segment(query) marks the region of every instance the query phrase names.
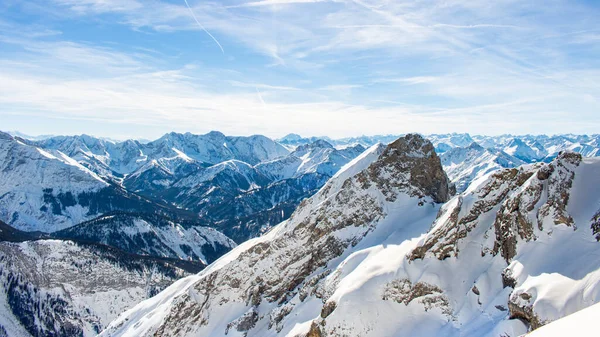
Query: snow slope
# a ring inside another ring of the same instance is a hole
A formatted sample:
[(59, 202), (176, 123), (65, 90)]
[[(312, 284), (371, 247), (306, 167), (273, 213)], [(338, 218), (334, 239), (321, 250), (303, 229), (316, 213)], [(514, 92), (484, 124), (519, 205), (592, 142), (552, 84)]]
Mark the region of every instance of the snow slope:
[(77, 203), (69, 203), (58, 205), (51, 203), (61, 195), (69, 199), (80, 194), (87, 193), (93, 193), (110, 186), (98, 176), (61, 152), (50, 153), (37, 147), (26, 144), (8, 134), (0, 133), (0, 219), (20, 229), (33, 230), (47, 230), (62, 227), (85, 220), (89, 209)]
[(559, 337), (568, 336), (589, 337), (598, 336), (598, 329), (596, 325), (598, 317), (600, 317), (600, 304), (596, 304), (587, 308), (567, 316), (538, 329), (526, 336), (531, 337)]
[(572, 153), (565, 153), (550, 163), (542, 163), (501, 170), (478, 179), (463, 193), (449, 200), (447, 181), (431, 144), (416, 136), (410, 135), (389, 145), (380, 156), (365, 156), (354, 164), (364, 166), (366, 161), (374, 160), (363, 170), (348, 167), (299, 207), (289, 220), (275, 227), (265, 236), (242, 244), (199, 274), (182, 280), (150, 300), (141, 303), (112, 322), (100, 336), (354, 336), (517, 336), (600, 301), (600, 246), (596, 240), (600, 233), (600, 159), (588, 159)]
[(332, 176), (343, 166), (360, 154), (366, 150), (362, 145), (351, 146), (341, 150), (336, 149), (329, 143), (323, 140), (318, 140), (314, 142), (299, 146), (289, 155), (275, 160), (261, 163), (256, 166), (257, 170), (266, 176), (274, 180), (280, 180), (292, 178), (296, 178), (304, 174), (315, 173), (328, 176)]

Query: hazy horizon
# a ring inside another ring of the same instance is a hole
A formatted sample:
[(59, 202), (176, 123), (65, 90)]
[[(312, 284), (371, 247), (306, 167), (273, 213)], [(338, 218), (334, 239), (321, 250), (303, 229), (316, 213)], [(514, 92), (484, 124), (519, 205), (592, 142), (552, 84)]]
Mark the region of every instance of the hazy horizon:
[(424, 136), (437, 135), (452, 135), (450, 134), (462, 135), (466, 134), (472, 137), (482, 136), (483, 137), (491, 137), (512, 136), (516, 137), (535, 136), (546, 136), (548, 137), (574, 135), (572, 136), (596, 136), (600, 133), (569, 133), (547, 134), (541, 133), (537, 134), (533, 133), (529, 134), (500, 134), (494, 135), (486, 134), (464, 133), (453, 132), (443, 133), (432, 133), (428, 134), (416, 132), (400, 133), (363, 135), (356, 135), (344, 137), (331, 137), (327, 135), (304, 135), (291, 132), (279, 137), (273, 137), (268, 135), (256, 133), (241, 134), (228, 134), (217, 130), (213, 130), (203, 133), (197, 133), (186, 131), (181, 132), (171, 131), (166, 132), (155, 138), (139, 138), (135, 137), (125, 138), (115, 138), (102, 135), (82, 133), (64, 134), (41, 134), (35, 135), (31, 134), (27, 134), (18, 130), (0, 130), (0, 132), (4, 132), (15, 136), (22, 137), (26, 139), (31, 138), (39, 138), (37, 139), (57, 137), (90, 136), (96, 138), (120, 142), (128, 140), (135, 140), (147, 142), (151, 142), (157, 140), (166, 135), (173, 132), (180, 134), (184, 134), (189, 133), (195, 135), (205, 135), (211, 132), (222, 132), (225, 136), (236, 137), (244, 137), (260, 135), (265, 136), (274, 140), (279, 140), (287, 136), (294, 134), (301, 136), (303, 138), (328, 138), (332, 140), (339, 140), (364, 137), (384, 137), (395, 136), (400, 137), (409, 133), (416, 133)]

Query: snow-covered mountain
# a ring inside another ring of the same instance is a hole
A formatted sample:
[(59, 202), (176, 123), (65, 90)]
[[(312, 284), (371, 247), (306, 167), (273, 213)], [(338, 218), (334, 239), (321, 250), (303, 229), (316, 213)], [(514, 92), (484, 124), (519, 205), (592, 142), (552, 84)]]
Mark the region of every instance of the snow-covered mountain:
[(396, 135), (384, 135), (368, 136), (350, 137), (335, 139), (326, 136), (318, 137), (303, 137), (297, 134), (287, 134), (286, 136), (276, 140), (279, 143), (283, 145), (288, 149), (293, 150), (297, 147), (302, 145), (306, 145), (317, 141), (322, 140), (332, 145), (337, 148), (342, 149), (346, 147), (359, 145), (367, 147), (380, 143), (387, 144), (395, 140), (400, 136)]
[(52, 336), (60, 337), (83, 336), (95, 336), (113, 319), (142, 300), (147, 299), (188, 273), (167, 260), (160, 260), (132, 255), (104, 246), (83, 244), (59, 240), (40, 240), (17, 243), (0, 242), (0, 336), (21, 337), (31, 337)]
[(594, 258), (600, 251), (600, 189), (600, 158), (585, 158), (575, 153), (563, 153), (549, 163), (539, 163), (499, 170), (475, 180), (466, 191), (452, 198), (449, 182), (431, 143), (416, 135), (409, 135), (389, 145), (382, 152), (377, 145), (359, 156), (337, 173), (317, 194), (303, 202), (288, 220), (276, 226), (264, 236), (245, 242), (198, 274), (180, 280), (156, 296), (141, 303), (112, 322), (100, 336), (391, 336), (517, 336), (600, 301), (600, 261)]
[(300, 146), (293, 152), (283, 157), (262, 162), (254, 166), (239, 160), (229, 160), (207, 167), (197, 167), (179, 174), (157, 163), (151, 168), (137, 171), (125, 178), (123, 182), (124, 186), (150, 198), (155, 198), (195, 212), (203, 219), (236, 241), (241, 242), (261, 234), (265, 230), (287, 218), (301, 201), (315, 193), (332, 176), (344, 165), (363, 152), (365, 148), (359, 145), (339, 150), (322, 140)]
[[(384, 231), (389, 231), (398, 224), (388, 215), (402, 209), (412, 211), (401, 214), (407, 223), (432, 222), (439, 207), (436, 203), (449, 199), (448, 181), (431, 144), (416, 136), (408, 136), (382, 150), (382, 146), (374, 146), (345, 167), (314, 196), (303, 203), (289, 220), (277, 226), (265, 236), (246, 242), (216, 262), (204, 273), (182, 280), (146, 303), (140, 305), (140, 311), (134, 309), (112, 324), (104, 335), (205, 335), (244, 334), (265, 336), (291, 333), (301, 327), (288, 320), (306, 317), (307, 310), (319, 315), (321, 300), (316, 297), (317, 286), (331, 271), (327, 264), (334, 260), (340, 262), (343, 255), (368, 237), (383, 237), (387, 235), (378, 229), (380, 222)], [(154, 316), (152, 322), (142, 319), (146, 314)]]
[(35, 145), (45, 149), (59, 150), (99, 174), (117, 177), (134, 172), (154, 161), (158, 161), (169, 166), (170, 171), (176, 170), (179, 165), (194, 161), (199, 165), (213, 165), (229, 160), (238, 160), (254, 165), (262, 161), (269, 160), (284, 156), (290, 153), (283, 146), (266, 137), (258, 135), (247, 137), (230, 137), (218, 132), (214, 131), (204, 135), (197, 135), (189, 133), (182, 134), (173, 132), (165, 135), (157, 140), (143, 144), (138, 141), (132, 140), (121, 142), (116, 142), (84, 135), (76, 136), (60, 136), (34, 142)]
[(65, 227), (86, 219), (86, 215), (89, 210), (89, 203), (83, 205), (74, 201), (80, 195), (87, 196), (108, 188), (109, 184), (92, 172), (61, 152), (51, 153), (36, 147), (25, 144), (20, 140), (5, 133), (0, 133), (0, 219), (10, 223), (18, 228), (28, 230), (40, 230), (57, 229)]
[(270, 161), (260, 163), (255, 167), (258, 171), (275, 181), (292, 178), (295, 178), (308, 173), (316, 173), (328, 176), (332, 176), (344, 165), (366, 150), (362, 145), (356, 145), (339, 150), (334, 148), (331, 144), (324, 140), (317, 140), (311, 143), (298, 146), (290, 155)]
[(63, 229), (112, 211), (125, 211), (168, 214), (174, 217), (184, 217), (195, 218), (193, 214), (164, 203), (158, 203), (131, 192), (118, 185), (108, 182), (59, 150), (45, 150), (4, 133), (0, 133), (0, 219), (21, 230), (51, 232)]
[(195, 223), (177, 223), (163, 216), (155, 214), (142, 214), (115, 212), (51, 234), (52, 237), (87, 242), (98, 243), (115, 247), (133, 254), (186, 260), (199, 261), (206, 265), (212, 262), (236, 246), (234, 242), (223, 234), (213, 228), (199, 225)]
[[(464, 148), (475, 142), (483, 147), (505, 152), (527, 162), (540, 161), (550, 161), (562, 151), (568, 151), (580, 153), (587, 157), (600, 156), (600, 135), (574, 135), (570, 134), (549, 136), (545, 135), (504, 135), (494, 136), (472, 135), (465, 133), (451, 133), (449, 134), (433, 134), (425, 135), (434, 145), (436, 151), (438, 155), (457, 147)], [(277, 140), (283, 145), (293, 149), (298, 146), (310, 143), (319, 139), (324, 140), (338, 148), (359, 144), (367, 147), (377, 143), (388, 144), (403, 135), (383, 135), (367, 136), (333, 139), (326, 137), (314, 137), (304, 138), (294, 133)]]
[(471, 182), (480, 178), (494, 171), (504, 168), (512, 168), (524, 164), (523, 161), (504, 152), (499, 150), (495, 150), (491, 148), (486, 149), (474, 142), (466, 147), (456, 147), (449, 150), (440, 155), (441, 161), (445, 171), (450, 179), (456, 186), (457, 192), (462, 192), (467, 189)]

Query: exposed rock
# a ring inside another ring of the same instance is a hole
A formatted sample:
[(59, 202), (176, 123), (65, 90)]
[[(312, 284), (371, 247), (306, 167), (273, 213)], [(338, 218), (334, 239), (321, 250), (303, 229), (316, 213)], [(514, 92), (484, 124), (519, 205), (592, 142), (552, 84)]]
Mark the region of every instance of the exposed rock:
[[(481, 215), (496, 210), (492, 231), (495, 238), (493, 247), (482, 247), (482, 255), (490, 253), (494, 255), (499, 254), (508, 262), (517, 254), (517, 244), (519, 240), (528, 241), (535, 240), (534, 223), (542, 231), (545, 222), (549, 221), (553, 224), (573, 225), (573, 219), (567, 212), (569, 193), (574, 177), (574, 170), (582, 160), (580, 154), (564, 153), (551, 163), (534, 165), (502, 170), (497, 172), (473, 193), (477, 195), (476, 201), (465, 209), (461, 195), (444, 206), (433, 225), (436, 229), (416, 248), (408, 256), (409, 261), (423, 259), (428, 253), (441, 260), (458, 255), (458, 241), (464, 238), (478, 225)], [(546, 202), (540, 206), (541, 197), (546, 192), (548, 196)]]
[(540, 320), (538, 316), (534, 312), (532, 304), (526, 305), (519, 304), (515, 302), (515, 299), (512, 295), (508, 304), (509, 315), (510, 319), (519, 319), (529, 325), (529, 330), (531, 331), (536, 329), (546, 324), (546, 322)]
[[(358, 178), (365, 189), (372, 181), (381, 189), (388, 201), (394, 201), (397, 195), (397, 190), (403, 190), (414, 196), (431, 196), (436, 203), (446, 202), (450, 197), (449, 181), (441, 165), (440, 160), (435, 151), (433, 145), (418, 134), (409, 134), (388, 145), (378, 161), (371, 166), (368, 171), (360, 174)], [(370, 179), (365, 178), (368, 174)]]
[(275, 328), (278, 333), (282, 330), (283, 326), (281, 322), (293, 309), (294, 305), (290, 304), (286, 304), (274, 310), (270, 313), (269, 328), (269, 329), (273, 328), (274, 325), (276, 327)]
[(409, 279), (399, 279), (389, 282), (385, 287), (382, 296), (382, 300), (390, 300), (407, 305), (417, 298), (419, 303), (423, 304), (425, 311), (427, 311), (435, 307), (440, 308), (443, 313), (449, 316), (452, 314), (452, 309), (450, 308), (448, 299), (443, 293), (442, 289), (434, 285), (423, 282), (418, 282), (414, 284)]
[(321, 332), (321, 330), (319, 326), (316, 322), (312, 321), (314, 322), (312, 323), (309, 331), (306, 337), (321, 337), (323, 336)]
[(502, 276), (502, 280), (503, 288), (509, 287), (511, 288), (515, 288), (516, 284), (516, 281), (512, 275), (512, 273), (510, 269), (504, 269), (501, 276)]
[(326, 318), (334, 311), (337, 306), (336, 302), (332, 301), (328, 302), (323, 306), (323, 307), (321, 311), (321, 318), (325, 319)]
[[(463, 198), (459, 196), (454, 206), (450, 205), (446, 207), (453, 207), (449, 217), (445, 220), (443, 225), (437, 235), (429, 238), (426, 242), (414, 249), (411, 253), (408, 258), (411, 261), (417, 259), (423, 259), (428, 251), (439, 259), (442, 260), (458, 253), (456, 250), (456, 244), (458, 240), (465, 237), (467, 233), (467, 228), (463, 226), (462, 229), (458, 226), (459, 214), (461, 210)], [(444, 243), (440, 244), (440, 239), (444, 239)]]
[(506, 311), (509, 310), (505, 307), (501, 305), (497, 305), (494, 307), (500, 311)]
[(591, 220), (591, 227), (593, 235), (595, 235), (596, 240), (599, 241), (600, 241), (600, 210), (598, 210), (598, 211), (593, 217)]
[(258, 313), (256, 308), (252, 308), (249, 311), (239, 318), (232, 322), (228, 324), (225, 334), (227, 335), (231, 328), (235, 328), (239, 332), (246, 332), (253, 328), (258, 320)]
[(562, 152), (557, 159), (548, 165), (552, 166), (552, 174), (549, 178), (548, 187), (548, 201), (538, 210), (538, 228), (543, 228), (544, 219), (551, 218), (554, 224), (564, 224), (568, 226), (574, 226), (574, 219), (569, 215), (566, 208), (569, 200), (569, 191), (572, 185), (575, 174), (573, 170), (581, 163), (582, 157), (580, 154), (569, 152)]

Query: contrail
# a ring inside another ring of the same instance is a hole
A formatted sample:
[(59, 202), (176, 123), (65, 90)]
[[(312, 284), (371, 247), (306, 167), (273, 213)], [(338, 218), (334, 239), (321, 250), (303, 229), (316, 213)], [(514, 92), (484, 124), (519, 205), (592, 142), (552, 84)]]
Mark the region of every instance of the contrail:
[(184, 1), (192, 16), (201, 29), (212, 38), (217, 45), (218, 45), (224, 55), (224, 50), (223, 48), (217, 39), (201, 24), (195, 15), (187, 0), (184, 0)]
[(263, 107), (266, 107), (266, 104), (257, 86), (255, 86), (256, 91), (258, 96), (260, 100), (263, 105)]

